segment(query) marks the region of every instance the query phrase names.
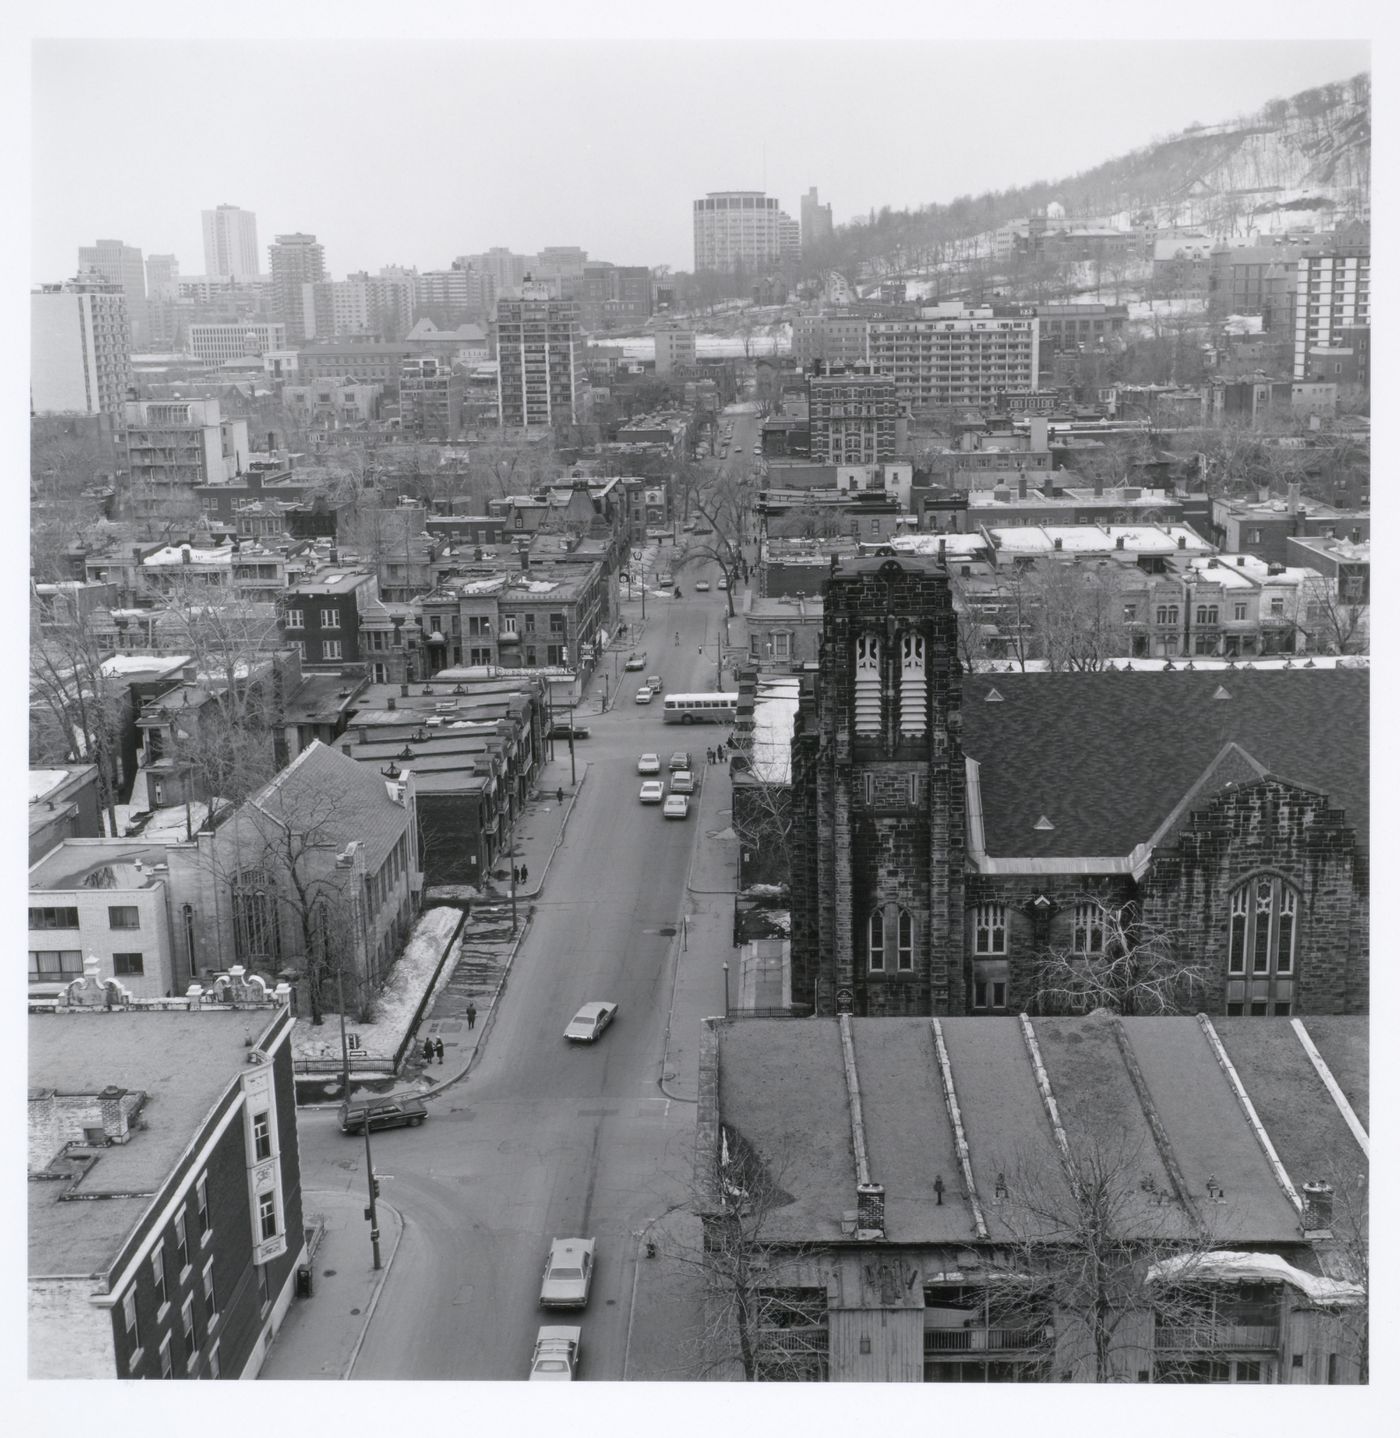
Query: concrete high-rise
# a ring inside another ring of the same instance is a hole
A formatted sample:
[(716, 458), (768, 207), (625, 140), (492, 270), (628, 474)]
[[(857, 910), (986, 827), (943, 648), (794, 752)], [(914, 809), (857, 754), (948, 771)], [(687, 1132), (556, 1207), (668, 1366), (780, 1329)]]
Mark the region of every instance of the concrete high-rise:
[(830, 204), (823, 205), (818, 202), (818, 189), (814, 185), (801, 199), (801, 242), (803, 246), (809, 246), (831, 235), (833, 230), (832, 212)]
[(1367, 385), (1371, 315), (1370, 290), (1370, 249), (1368, 244), (1306, 251), (1298, 260), (1294, 329), (1293, 380), (1298, 381), (1330, 381), (1342, 386)]
[(93, 246), (80, 247), (78, 253), (79, 276), (93, 271), (108, 283), (119, 286), (127, 301), (127, 316), (136, 344), (144, 339), (146, 296), (145, 272), (141, 250), (116, 239), (98, 239)]
[(255, 214), (232, 205), (219, 205), (215, 209), (202, 211), (205, 269), (207, 276), (241, 280), (256, 279), (259, 273), (259, 262)]
[(34, 413), (106, 414), (120, 417), (131, 381), (131, 339), (126, 298), (119, 286), (96, 278), (81, 279), (45, 286), (31, 294), (31, 407)]
[(707, 197), (693, 201), (694, 270), (731, 271), (740, 268), (751, 271), (765, 270), (779, 262), (782, 251), (781, 210), (777, 200), (757, 191), (708, 192)]
[(497, 305), (498, 389), (499, 416), (502, 427), (518, 428), (577, 421), (579, 395), (578, 316), (575, 302), (550, 299), (547, 286), (525, 281), (520, 298), (502, 298)]
[(273, 316), (287, 326), (288, 343), (298, 343), (307, 337), (308, 329), (303, 306), (303, 287), (325, 279), (324, 249), (313, 234), (297, 233), (277, 236), (269, 249), (270, 272), (273, 289)]

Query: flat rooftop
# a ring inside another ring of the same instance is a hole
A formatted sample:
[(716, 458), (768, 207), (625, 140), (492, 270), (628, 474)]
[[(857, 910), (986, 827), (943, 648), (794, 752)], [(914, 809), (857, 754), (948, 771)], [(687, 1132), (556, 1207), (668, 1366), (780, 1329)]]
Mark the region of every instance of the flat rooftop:
[(68, 839), (30, 868), (29, 880), (30, 889), (63, 890), (84, 888), (90, 876), (104, 869), (111, 869), (117, 889), (149, 888), (157, 879), (166, 876), (151, 873), (154, 865), (167, 863), (166, 845), (114, 838), (110, 839)]
[[(28, 1083), (31, 1090), (55, 1090), (60, 1096), (95, 1094), (112, 1085), (150, 1097), (140, 1115), (146, 1126), (135, 1130), (127, 1144), (104, 1149), (85, 1175), (75, 1181), (54, 1180), (28, 1183), (28, 1270), (31, 1277), (104, 1273), (223, 1093), (246, 1065), (247, 1039), (257, 1042), (277, 1017), (276, 1010), (214, 1009), (199, 1012), (106, 1012), (30, 1015), (28, 1027)], [(62, 1198), (68, 1192), (104, 1201), (74, 1202)]]

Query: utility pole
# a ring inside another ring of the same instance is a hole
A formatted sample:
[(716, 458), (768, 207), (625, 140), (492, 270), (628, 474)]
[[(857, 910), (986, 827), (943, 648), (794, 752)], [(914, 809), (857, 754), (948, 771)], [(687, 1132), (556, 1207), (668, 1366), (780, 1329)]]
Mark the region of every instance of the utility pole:
[(369, 1116), (366, 1112), (364, 1131), (369, 1198), (366, 1216), (371, 1226), (370, 1233), (373, 1257), (373, 1268), (377, 1270), (381, 1269), (380, 1234), (377, 1219), (377, 1210), (378, 1182), (374, 1173), (371, 1150), (370, 1129)]

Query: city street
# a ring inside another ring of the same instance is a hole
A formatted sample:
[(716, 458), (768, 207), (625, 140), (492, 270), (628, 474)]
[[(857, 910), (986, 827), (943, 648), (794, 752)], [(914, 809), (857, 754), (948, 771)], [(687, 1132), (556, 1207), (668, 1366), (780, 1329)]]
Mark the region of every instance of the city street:
[[(382, 1132), (374, 1141), (384, 1197), (404, 1215), (404, 1235), (353, 1375), (362, 1378), (522, 1378), (542, 1312), (535, 1306), (545, 1251), (552, 1236), (596, 1236), (597, 1271), (583, 1325), (583, 1376), (617, 1380), (624, 1369), (639, 1232), (686, 1196), (692, 1154), (694, 1105), (671, 1100), (659, 1086), (687, 873), (723, 784), (719, 769), (705, 771), (704, 750), (715, 730), (662, 724), (660, 699), (645, 707), (632, 700), (644, 673), (624, 673), (612, 709), (590, 719), (589, 778), (512, 971), (488, 1042), (470, 1076), (435, 1102), (425, 1128)], [(666, 691), (713, 688), (715, 641), (724, 594), (692, 596), (689, 582), (685, 601), (649, 600), (646, 673), (658, 673)], [(639, 805), (638, 753), (698, 748), (698, 773), (712, 788), (685, 822), (665, 821), (657, 807)], [(301, 1115), (303, 1178), (308, 1187), (363, 1189), (362, 1151), (339, 1133), (330, 1112)], [(566, 1046), (561, 1031), (578, 1006), (589, 999), (615, 1000), (619, 1018), (594, 1046)], [(686, 1000), (694, 1010), (675, 1017), (692, 1025), (724, 1004), (719, 959), (714, 964), (714, 995)]]

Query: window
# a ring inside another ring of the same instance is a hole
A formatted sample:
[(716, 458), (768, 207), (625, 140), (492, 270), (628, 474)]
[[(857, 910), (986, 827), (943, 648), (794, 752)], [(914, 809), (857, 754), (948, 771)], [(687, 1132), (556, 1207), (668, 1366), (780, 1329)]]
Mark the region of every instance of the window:
[(124, 1295), (122, 1304), (124, 1324), (129, 1351), (128, 1362), (129, 1368), (134, 1365), (140, 1350), (139, 1332), (135, 1288), (133, 1287)]
[(174, 1231), (177, 1261), (177, 1268), (182, 1275), (189, 1266), (189, 1251), (187, 1229), (187, 1213), (183, 1207), (174, 1220)]
[(208, 1179), (207, 1174), (200, 1177), (196, 1185), (196, 1203), (199, 1232), (201, 1236), (209, 1233), (211, 1228), (210, 1212), (208, 1198)]
[(192, 1294), (182, 1303), (181, 1322), (184, 1357), (187, 1371), (191, 1366), (198, 1346), (196, 1332), (194, 1314), (194, 1299)]
[(277, 916), (277, 898), (274, 881), (262, 867), (242, 871), (235, 879), (232, 886), (235, 950), (238, 960), (276, 958), (280, 952)]
[(897, 928), (897, 970), (906, 972), (913, 971), (913, 940), (912, 917), (908, 912), (901, 908), (898, 915)]
[(271, 1191), (258, 1195), (259, 1228), (262, 1239), (266, 1240), (275, 1237), (277, 1233), (277, 1221), (275, 1192)]
[(57, 929), (77, 929), (79, 925), (78, 911), (76, 907), (30, 907), (28, 927), (32, 930)]
[(1179, 610), (1177, 605), (1158, 605), (1156, 612), (1156, 621), (1158, 625), (1169, 625), (1174, 626), (1179, 623)]
[(1247, 618), (1247, 603), (1234, 603), (1234, 619), (1241, 622)]
[(161, 1247), (157, 1246), (152, 1253), (151, 1258), (152, 1279), (158, 1307), (164, 1307), (168, 1300), (163, 1251)]
[(211, 1328), (216, 1319), (218, 1311), (215, 1288), (213, 1265), (214, 1261), (212, 1257), (204, 1265), (202, 1276), (202, 1287), (206, 1317), (206, 1328)]
[(1088, 955), (1104, 953), (1104, 913), (1099, 904), (1091, 900), (1076, 903), (1073, 914), (1073, 933), (1072, 948), (1075, 953)]
[(978, 954), (1003, 954), (1007, 953), (1006, 932), (1006, 906), (1001, 903), (987, 903), (977, 906), (974, 912), (974, 952)]
[(1272, 597), (1270, 600), (1270, 615), (1273, 617), (1283, 617), (1285, 612), (1285, 600), (1281, 597)]
[(1197, 623), (1201, 625), (1215, 625), (1219, 623), (1219, 610), (1217, 605), (1199, 605), (1197, 609), (1196, 618)]
[(1125, 623), (1136, 623), (1138, 606), (1135, 604), (1125, 604), (1123, 607), (1123, 619)]
[(972, 1005), (973, 1011), (1004, 1011), (1007, 1006), (1009, 971), (1008, 960), (975, 961), (973, 967), (973, 982)]
[(913, 736), (923, 734), (927, 728), (927, 690), (925, 678), (925, 641), (922, 635), (907, 632), (901, 638), (900, 707), (900, 731), (902, 735)]
[(83, 974), (83, 956), (81, 950), (63, 950), (59, 951), (29, 951), (29, 982), (39, 982), (59, 980), (65, 981)]
[(791, 635), (787, 633), (773, 633), (773, 653), (775, 659), (786, 660), (791, 657)]
[(299, 640), (289, 641), (289, 647), (294, 650), (301, 661), (305, 661), (305, 643)]
[(857, 638), (854, 702), (854, 727), (857, 735), (878, 736), (881, 730), (881, 717), (880, 641), (877, 636), (867, 633)]
[(872, 773), (868, 771), (863, 775), (863, 782), (864, 802), (867, 807), (873, 806), (874, 800), (874, 777)]
[(128, 976), (144, 976), (143, 955), (139, 953), (117, 953), (113, 954), (114, 974), (119, 977)]
[(285, 628), (298, 629), (304, 628), (304, 611), (300, 608), (291, 608), (286, 611)]
[(884, 940), (884, 920), (883, 913), (877, 909), (870, 915), (867, 928), (867, 965), (870, 972), (883, 971), (885, 967)]
[(1285, 881), (1272, 875), (1260, 875), (1237, 888), (1231, 895), (1228, 946), (1227, 1013), (1256, 1015), (1291, 1015), (1297, 963), (1298, 892)]
[(252, 1122), (254, 1152), (255, 1160), (263, 1160), (271, 1157), (270, 1129), (270, 1116), (268, 1111), (263, 1111), (254, 1115)]
[(140, 922), (139, 909), (135, 906), (109, 906), (109, 928), (113, 930), (135, 930), (140, 928)]
[(323, 659), (329, 661), (342, 659), (342, 645), (340, 640), (327, 640), (322, 642)]
[(322, 608), (320, 612), (320, 624), (323, 629), (337, 629), (341, 627), (339, 610), (334, 608)]
[(162, 1340), (159, 1348), (160, 1360), (160, 1378), (165, 1379), (171, 1379), (173, 1375), (173, 1367), (171, 1349), (171, 1337), (168, 1333)]
[(270, 1303), (270, 1294), (267, 1264), (256, 1265), (260, 1312), (265, 1313)]

